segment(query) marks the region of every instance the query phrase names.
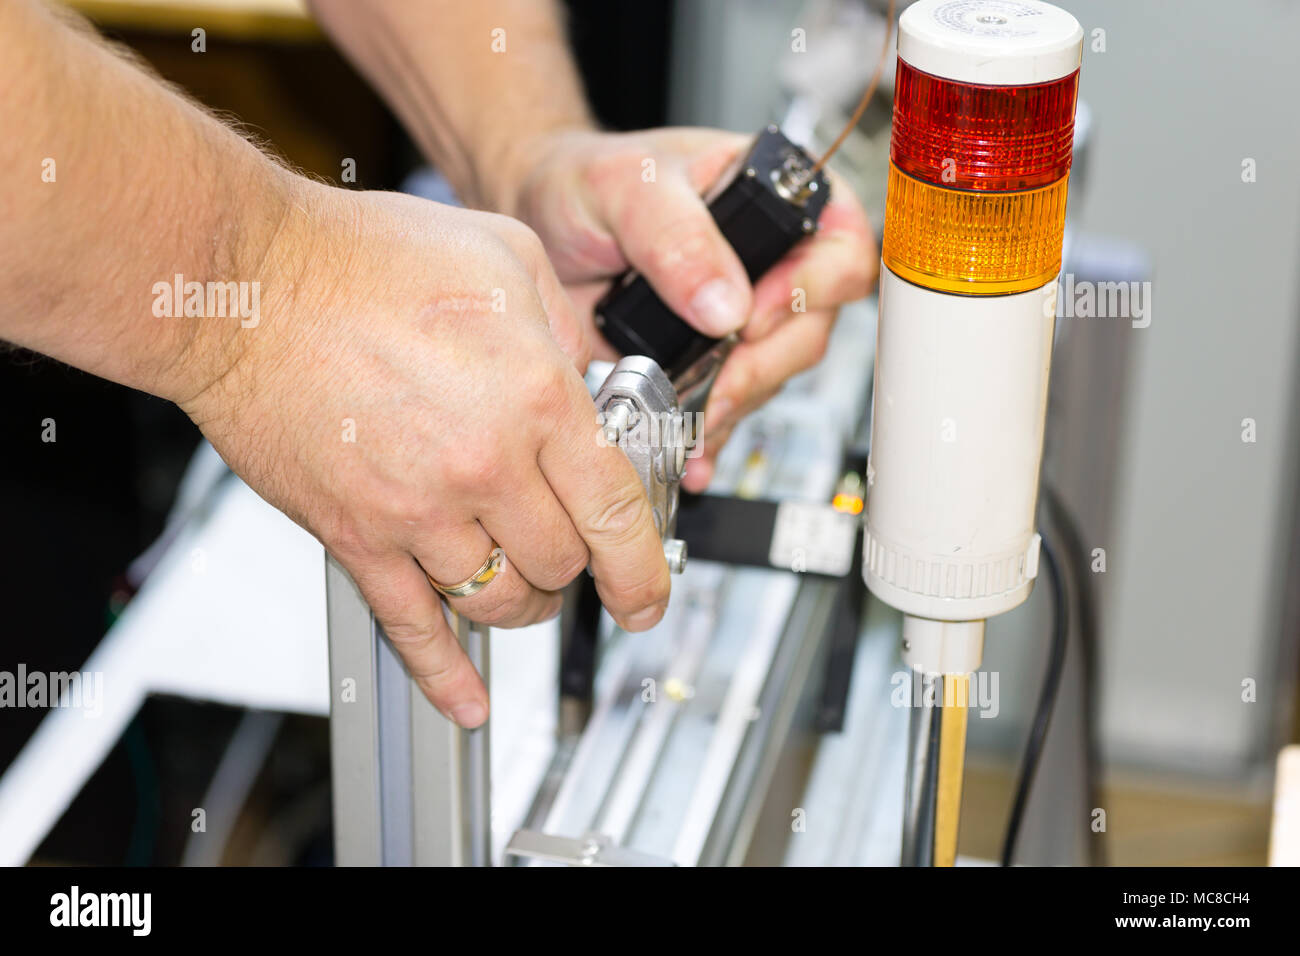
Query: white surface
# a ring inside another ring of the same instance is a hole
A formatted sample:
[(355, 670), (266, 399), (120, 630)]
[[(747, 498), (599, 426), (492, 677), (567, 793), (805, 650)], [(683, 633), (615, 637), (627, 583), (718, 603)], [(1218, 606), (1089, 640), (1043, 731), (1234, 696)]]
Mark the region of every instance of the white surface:
[(867, 480), (864, 576), (875, 596), (905, 613), (939, 620), (972, 621), (1010, 610), (1026, 600), (1037, 572), (1035, 512), (1047, 402), (1057, 283), (1016, 295), (981, 297), (949, 295), (920, 288), (900, 279), (882, 265), (871, 449)]
[(821, 502), (789, 500), (778, 504), (773, 534), (769, 550), (769, 561), (773, 566), (805, 572), (842, 576), (849, 572), (856, 543), (858, 523), (855, 516), (836, 511)]
[(81, 670), (103, 674), (103, 707), (98, 717), (73, 709), (53, 709), (0, 780), (0, 865), (24, 864), (108, 753), (149, 693), (170, 693), (258, 709), (326, 715), (329, 707), (323, 551), (319, 543), (235, 479), (217, 489), (210, 514), (181, 530), (139, 592)]
[[(1279, 652), (1279, 641), (1296, 646), (1297, 634), (1283, 633), (1280, 617), (1290, 530), (1297, 498), (1300, 407), (1296, 401), (1297, 357), (1300, 353), (1300, 180), (1300, 126), (1286, 96), (1297, 89), (1295, 38), (1300, 35), (1300, 4), (1288, 2), (1231, 5), (1195, 0), (1166, 4), (1095, 0), (1087, 5), (1088, 26), (1106, 28), (1107, 51), (1088, 50), (1080, 92), (1094, 107), (1096, 134), (1079, 221), (1089, 231), (1124, 236), (1149, 249), (1154, 265), (1150, 327), (1123, 331), (1132, 359), (1115, 533), (1088, 544), (1106, 551), (1107, 571), (1093, 576), (1103, 606), (1102, 699), (1106, 751), (1111, 759), (1224, 775), (1238, 782), (1247, 767), (1266, 775), (1276, 752), (1295, 670)], [(1257, 422), (1257, 442), (1242, 442), (1242, 419)], [(1256, 182), (1242, 182), (1242, 163), (1249, 157), (1257, 166)], [(1243, 680), (1256, 682), (1255, 702), (1243, 700)]]
[(1073, 73), (1081, 63), (1083, 32), (1076, 18), (1061, 8), (1034, 0), (920, 0), (902, 13), (899, 25), (898, 56), (920, 71), (955, 81), (992, 85), (1026, 85), (1052, 81)]
[(1278, 759), (1269, 858), (1269, 866), (1300, 866), (1300, 745), (1291, 745), (1280, 752)]

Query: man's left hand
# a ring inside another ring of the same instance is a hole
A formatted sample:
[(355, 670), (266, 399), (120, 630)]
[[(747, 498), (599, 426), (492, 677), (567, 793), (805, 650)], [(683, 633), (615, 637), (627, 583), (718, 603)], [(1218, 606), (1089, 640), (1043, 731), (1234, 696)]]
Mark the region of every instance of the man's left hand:
[(668, 306), (699, 330), (718, 338), (738, 329), (741, 341), (724, 364), (712, 392), (705, 419), (702, 455), (690, 461), (683, 487), (701, 492), (710, 481), (718, 452), (740, 419), (777, 393), (787, 379), (817, 363), (824, 354), (838, 307), (867, 295), (878, 274), (878, 253), (866, 216), (849, 187), (832, 173), (832, 191), (816, 234), (800, 244), (751, 287), (740, 260), (722, 236), (701, 196), (725, 173), (750, 138), (710, 129), (669, 128), (625, 134), (572, 131), (552, 133), (515, 153), (522, 175), (508, 210), (536, 230), (590, 335), (596, 357), (617, 358), (595, 330), (591, 312), (613, 278), (631, 266), (641, 272)]

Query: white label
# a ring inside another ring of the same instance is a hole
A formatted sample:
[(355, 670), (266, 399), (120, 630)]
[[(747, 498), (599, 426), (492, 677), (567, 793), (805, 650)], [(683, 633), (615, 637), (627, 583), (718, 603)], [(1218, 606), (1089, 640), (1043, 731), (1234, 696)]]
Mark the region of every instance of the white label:
[(1030, 37), (1037, 32), (1038, 25), (1033, 18), (1041, 17), (1045, 11), (1041, 8), (1013, 0), (954, 0), (936, 7), (932, 15), (936, 22), (949, 29), (974, 36), (989, 37)]
[(769, 559), (772, 566), (794, 570), (842, 577), (849, 572), (860, 525), (855, 517), (838, 512), (829, 506), (810, 502), (784, 501), (778, 506)]

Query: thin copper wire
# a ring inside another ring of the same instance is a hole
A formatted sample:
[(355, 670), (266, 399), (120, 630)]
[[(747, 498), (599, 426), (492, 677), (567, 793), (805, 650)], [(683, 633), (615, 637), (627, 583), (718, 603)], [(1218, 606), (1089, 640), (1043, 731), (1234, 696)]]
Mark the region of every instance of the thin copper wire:
[(816, 162), (808, 174), (808, 178), (815, 176), (842, 144), (860, 120), (877, 88), (887, 59), (893, 34), (895, 14), (895, 0), (889, 0), (887, 19), (886, 35), (879, 59), (871, 80), (852, 116), (831, 146)]

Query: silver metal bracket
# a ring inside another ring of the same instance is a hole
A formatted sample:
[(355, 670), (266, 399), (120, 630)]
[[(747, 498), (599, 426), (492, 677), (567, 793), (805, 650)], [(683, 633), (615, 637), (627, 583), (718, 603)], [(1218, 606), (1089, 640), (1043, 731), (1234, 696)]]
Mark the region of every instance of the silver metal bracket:
[(515, 832), (506, 848), (506, 855), (524, 859), (532, 859), (575, 866), (666, 867), (676, 866), (671, 860), (618, 846), (610, 837), (597, 834), (589, 834), (580, 838), (554, 836), (531, 830), (520, 830)]
[(627, 356), (619, 361), (603, 383), (595, 399), (603, 440), (622, 449), (638, 473), (651, 505), (656, 529), (663, 540), (665, 556), (671, 571), (678, 573), (685, 568), (686, 556), (685, 543), (675, 537), (680, 481), (685, 472), (686, 453), (693, 436), (679, 403), (677, 391), (658, 364), (645, 356)]

